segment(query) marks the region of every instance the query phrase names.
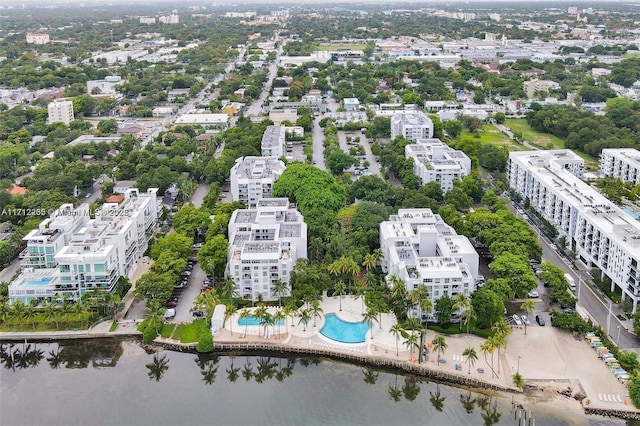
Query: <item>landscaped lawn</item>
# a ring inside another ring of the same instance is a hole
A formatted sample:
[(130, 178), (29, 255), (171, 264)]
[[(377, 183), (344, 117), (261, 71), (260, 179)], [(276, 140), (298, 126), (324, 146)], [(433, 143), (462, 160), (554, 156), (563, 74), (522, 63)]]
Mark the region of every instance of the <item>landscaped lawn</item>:
[(182, 343), (193, 343), (198, 342), (199, 338), (199, 333), (202, 327), (206, 327), (204, 320), (200, 319), (201, 320), (196, 320), (191, 323), (183, 324), (179, 324), (174, 332), (173, 339), (178, 340)]
[(505, 125), (511, 129), (515, 133), (520, 133), (524, 135), (524, 140), (542, 149), (563, 149), (565, 145), (563, 140), (551, 134), (537, 131), (532, 129), (525, 119), (507, 119)]
[[(428, 326), (428, 330), (435, 331), (446, 335), (465, 334), (467, 329), (466, 325), (463, 322), (461, 331), (460, 324), (451, 324), (446, 328), (441, 327), (439, 324), (431, 324), (431, 322)], [(475, 322), (472, 322), (469, 329), (470, 333), (482, 337), (487, 338), (493, 335), (492, 329), (480, 329), (475, 326)]]
[(489, 124), (485, 124), (477, 134), (471, 133), (467, 131), (463, 131), (459, 137), (459, 139), (464, 139), (466, 138), (476, 140), (482, 143), (488, 143), (506, 146), (508, 150), (512, 151), (515, 150), (523, 150), (525, 148), (515, 142), (493, 125)]
[(165, 323), (160, 331), (160, 335), (164, 338), (169, 338), (174, 330), (175, 326), (175, 324)]

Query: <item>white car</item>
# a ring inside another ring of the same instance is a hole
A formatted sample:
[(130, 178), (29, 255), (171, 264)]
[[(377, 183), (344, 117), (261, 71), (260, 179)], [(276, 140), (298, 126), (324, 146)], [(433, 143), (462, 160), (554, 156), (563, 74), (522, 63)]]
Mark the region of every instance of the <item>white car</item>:
[(516, 314), (515, 313), (512, 317), (513, 320), (516, 325), (523, 325), (521, 318)]
[(537, 298), (539, 297), (539, 293), (536, 291), (530, 291), (527, 295), (528, 298)]
[(166, 319), (170, 319), (174, 318), (176, 314), (176, 310), (173, 308), (169, 308), (171, 309), (167, 309), (164, 315), (165, 320)]
[(522, 322), (527, 325), (530, 325), (531, 324), (527, 316), (526, 315), (522, 315), (521, 318)]

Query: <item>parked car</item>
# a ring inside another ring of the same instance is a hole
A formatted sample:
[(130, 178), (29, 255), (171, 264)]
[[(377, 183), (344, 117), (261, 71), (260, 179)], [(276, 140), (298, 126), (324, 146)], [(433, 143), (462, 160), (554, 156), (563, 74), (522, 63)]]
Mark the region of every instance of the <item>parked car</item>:
[(175, 308), (177, 305), (177, 301), (169, 300), (163, 305), (168, 308)]
[(516, 325), (523, 325), (521, 318), (516, 314), (515, 313), (512, 317), (513, 321)]
[(531, 324), (527, 316), (525, 315), (523, 315), (520, 317), (523, 323), (523, 324), (527, 325), (531, 325)]
[(182, 272), (181, 275), (181, 276), (185, 277), (185, 276), (187, 277), (191, 275), (191, 272), (187, 270), (186, 270)]
[(192, 316), (195, 318), (203, 318), (204, 316), (204, 312), (201, 310), (197, 310), (192, 312)]
[(539, 297), (539, 293), (538, 292), (534, 290), (535, 291), (530, 291), (527, 295), (527, 297), (532, 298), (537, 298)]
[(164, 315), (165, 320), (166, 319), (170, 319), (174, 318), (176, 314), (176, 310), (172, 308), (169, 309), (168, 308)]
[(543, 317), (539, 315), (536, 315), (536, 322), (541, 326), (545, 326), (545, 321)]

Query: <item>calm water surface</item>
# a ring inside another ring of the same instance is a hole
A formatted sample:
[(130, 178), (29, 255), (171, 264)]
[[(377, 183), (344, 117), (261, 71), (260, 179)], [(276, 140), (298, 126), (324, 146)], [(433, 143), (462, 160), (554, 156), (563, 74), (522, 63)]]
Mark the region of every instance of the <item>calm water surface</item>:
[[(491, 397), (403, 375), (369, 369), (319, 358), (293, 358), (255, 355), (219, 356), (169, 352), (147, 353), (133, 340), (109, 340), (2, 345), (0, 377), (0, 425), (155, 425), (453, 425), (516, 425), (509, 397)], [(599, 425), (612, 424), (610, 420), (595, 418), (568, 419), (561, 413), (553, 413), (531, 406), (536, 418), (536, 425), (583, 424)]]

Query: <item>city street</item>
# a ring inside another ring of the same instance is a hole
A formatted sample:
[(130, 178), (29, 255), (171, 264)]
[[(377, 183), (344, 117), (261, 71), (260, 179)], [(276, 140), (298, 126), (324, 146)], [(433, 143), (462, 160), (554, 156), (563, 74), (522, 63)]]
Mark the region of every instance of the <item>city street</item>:
[(324, 158), (324, 148), (323, 143), (324, 139), (323, 128), (321, 128), (319, 124), (320, 118), (316, 117), (313, 122), (313, 155), (313, 164), (318, 168), (322, 170), (327, 171)]

